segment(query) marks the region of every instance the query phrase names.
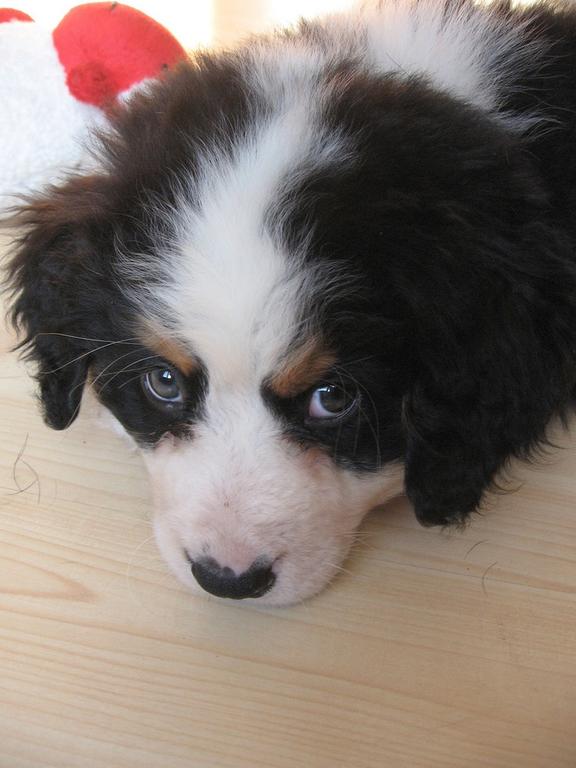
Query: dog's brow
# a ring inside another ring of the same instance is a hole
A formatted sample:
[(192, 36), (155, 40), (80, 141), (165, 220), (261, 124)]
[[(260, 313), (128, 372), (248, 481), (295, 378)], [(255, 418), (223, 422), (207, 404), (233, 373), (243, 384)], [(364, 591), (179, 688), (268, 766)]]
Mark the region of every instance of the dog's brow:
[(159, 325), (147, 319), (143, 319), (140, 324), (139, 334), (139, 338), (144, 345), (159, 356), (175, 366), (179, 371), (188, 376), (192, 374), (198, 367), (198, 361), (185, 347), (183, 343), (179, 340), (169, 331), (164, 329)]
[(326, 346), (320, 338), (314, 336), (309, 338), (302, 344), (288, 354), (282, 364), (280, 369), (273, 374), (268, 383), (271, 389), (280, 397), (293, 397), (307, 390), (320, 380), (337, 361), (336, 356)]

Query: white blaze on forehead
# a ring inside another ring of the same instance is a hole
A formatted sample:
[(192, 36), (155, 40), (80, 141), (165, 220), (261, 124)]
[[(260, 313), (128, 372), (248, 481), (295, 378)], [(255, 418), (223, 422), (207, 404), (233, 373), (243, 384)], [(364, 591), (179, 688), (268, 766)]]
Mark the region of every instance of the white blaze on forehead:
[(276, 114), (260, 117), (260, 125), (254, 125), (235, 143), (231, 152), (216, 149), (200, 160), (201, 182), (193, 191), (194, 205), (182, 203), (175, 244), (169, 260), (170, 273), (161, 297), (181, 335), (206, 365), (212, 378), (237, 382), (261, 380), (285, 352), (296, 331), (302, 307), (309, 289), (310, 276), (301, 268), (301, 254), (289, 253), (281, 246), (281, 236), (273, 237), (266, 224), (267, 215), (281, 192), (283, 182), (303, 164), (313, 162), (315, 166), (330, 162), (341, 147), (340, 139), (324, 135), (314, 119), (315, 109), (310, 99), (302, 98), (281, 105)]

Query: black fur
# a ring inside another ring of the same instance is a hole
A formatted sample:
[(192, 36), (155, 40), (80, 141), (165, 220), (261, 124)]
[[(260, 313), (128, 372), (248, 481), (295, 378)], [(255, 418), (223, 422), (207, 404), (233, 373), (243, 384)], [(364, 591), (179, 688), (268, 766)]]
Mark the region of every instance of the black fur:
[[(395, 326), (395, 334), (358, 331), (388, 365), (388, 374), (379, 379), (375, 394), (401, 382), (402, 394), (396, 401), (395, 423), (401, 422), (405, 442), (406, 490), (422, 523), (435, 525), (461, 521), (480, 504), (484, 491), (511, 455), (526, 457), (545, 437), (546, 426), (554, 415), (563, 414), (571, 401), (574, 379), (574, 337), (576, 305), (573, 226), (568, 215), (560, 222), (547, 176), (556, 173), (549, 151), (544, 162), (538, 159), (539, 139), (522, 142), (475, 110), (431, 90), (423, 83), (400, 84), (392, 78), (371, 78), (361, 75), (348, 79), (348, 87), (326, 116), (336, 126), (361, 137), (364, 165), (309, 178), (294, 191), (292, 226), (296, 242), (313, 221), (313, 255), (325, 254), (350, 266), (364, 280), (360, 307), (337, 305), (336, 318), (346, 308), (350, 317), (370, 316)], [(559, 152), (553, 162), (560, 167), (566, 161)], [(553, 126), (557, 142), (563, 128)], [(380, 446), (385, 456), (391, 445)]]
[[(337, 263), (357, 286), (347, 299), (325, 306), (320, 325), (340, 361), (331, 378), (345, 374), (361, 387), (364, 409), (356, 422), (330, 433), (304, 423), (302, 398), (281, 402), (264, 393), (295, 439), (318, 444), (355, 471), (372, 471), (389, 461), (405, 462), (406, 491), (422, 524), (459, 523), (480, 505), (485, 492), (512, 456), (528, 458), (545, 440), (550, 419), (565, 416), (572, 407), (576, 372), (576, 224), (576, 14), (539, 8), (509, 16), (527, 25), (527, 40), (545, 40), (550, 53), (533, 72), (528, 67), (500, 94), (502, 109), (513, 115), (539, 114), (541, 123), (521, 137), (481, 111), (431, 87), (424, 79), (366, 75), (353, 60), (339, 62), (321, 74), (338, 85), (323, 117), (326, 124), (352, 138), (362, 162), (322, 171), (300, 172), (270, 212), (270, 223), (281, 209), (286, 240), (295, 246), (311, 234), (309, 259)], [(141, 274), (142, 283), (153, 281), (157, 254), (151, 232), (168, 234), (169, 221), (158, 215), (157, 200), (173, 205), (178, 182), (195, 178), (195, 146), (227, 145), (268, 108), (265, 100), (246, 84), (242, 51), (231, 56), (203, 56), (196, 65), (185, 66), (116, 118), (116, 133), (105, 141), (105, 169), (100, 175), (74, 180), (33, 202), (23, 214), (27, 230), (10, 266), (10, 282), (16, 293), (12, 317), (27, 333), (23, 343), (39, 367), (38, 378), (48, 424), (63, 429), (75, 416), (87, 370), (99, 371), (127, 346), (100, 345), (134, 338), (137, 310), (129, 301), (132, 289), (115, 269), (119, 254), (147, 254), (151, 274)], [(178, 432), (197, 417), (206, 379), (192, 384), (194, 402), (178, 421), (163, 421), (140, 396), (120, 396), (119, 383), (138, 389), (120, 376), (101, 396), (137, 438), (148, 444), (168, 430)], [(322, 45), (322, 27), (306, 24), (300, 34)], [(144, 357), (148, 351), (138, 347), (133, 354)]]

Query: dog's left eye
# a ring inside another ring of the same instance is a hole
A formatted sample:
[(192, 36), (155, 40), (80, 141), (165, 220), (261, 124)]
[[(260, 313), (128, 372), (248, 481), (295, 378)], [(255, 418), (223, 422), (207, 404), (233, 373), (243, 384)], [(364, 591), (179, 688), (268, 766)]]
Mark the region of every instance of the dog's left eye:
[(349, 389), (335, 384), (327, 384), (318, 388), (313, 392), (309, 402), (308, 413), (309, 418), (315, 420), (338, 420), (351, 415), (356, 411), (359, 404), (359, 393), (353, 388)]
[(161, 404), (169, 405), (183, 402), (183, 387), (180, 374), (172, 368), (166, 366), (156, 368), (144, 374), (142, 378), (143, 387), (147, 395), (153, 400)]

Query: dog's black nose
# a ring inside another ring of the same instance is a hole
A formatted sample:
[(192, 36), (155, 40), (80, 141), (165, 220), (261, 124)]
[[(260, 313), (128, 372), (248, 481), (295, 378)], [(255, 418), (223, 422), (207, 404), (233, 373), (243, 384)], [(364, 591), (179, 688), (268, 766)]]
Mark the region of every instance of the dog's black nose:
[(276, 579), (271, 567), (267, 561), (257, 560), (251, 565), (249, 569), (238, 575), (229, 567), (223, 567), (213, 558), (209, 557), (191, 560), (191, 569), (194, 576), (201, 587), (208, 592), (219, 597), (235, 599), (255, 598), (260, 597), (271, 589)]

